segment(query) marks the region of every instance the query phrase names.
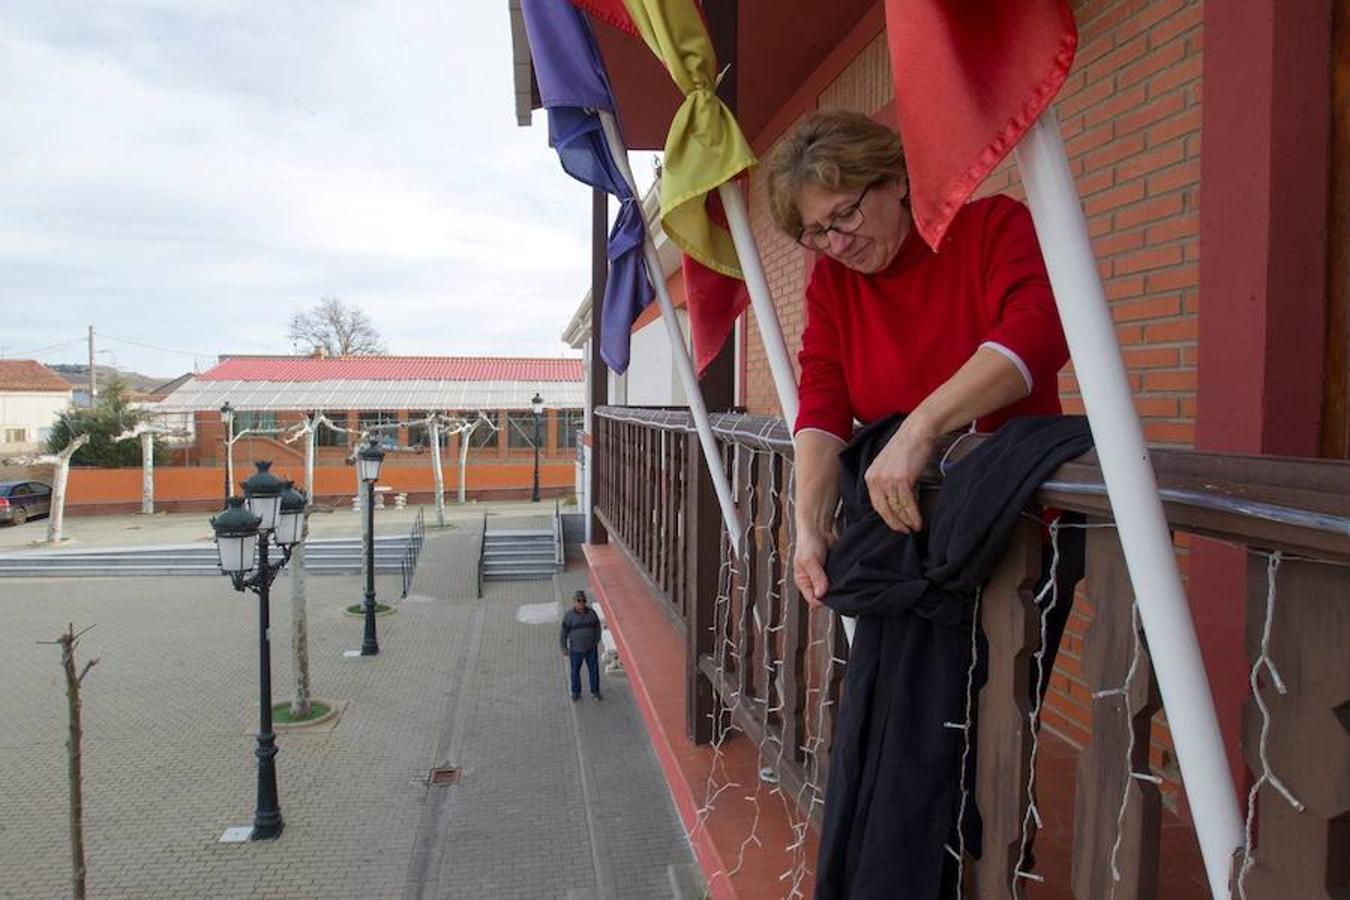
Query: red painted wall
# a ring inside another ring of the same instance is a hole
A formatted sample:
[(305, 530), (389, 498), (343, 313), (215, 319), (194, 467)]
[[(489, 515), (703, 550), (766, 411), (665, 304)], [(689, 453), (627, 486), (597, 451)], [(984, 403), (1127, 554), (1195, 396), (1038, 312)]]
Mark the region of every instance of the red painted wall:
[[(1328, 173), (1331, 119), (1330, 76), (1331, 0), (1233, 0), (1208, 5), (1205, 26), (1210, 48), (1205, 58), (1206, 110), (1204, 129), (1200, 285), (1209, 312), (1201, 319), (1197, 447), (1210, 451), (1316, 457), (1319, 449), (1326, 293)], [(1241, 728), (1242, 702), (1248, 692), (1243, 624), (1247, 580), (1243, 554), (1234, 548), (1197, 538), (1193, 552), (1191, 600), (1206, 664), (1216, 675), (1211, 680), (1234, 771), (1240, 784), (1248, 777), (1236, 746)]]

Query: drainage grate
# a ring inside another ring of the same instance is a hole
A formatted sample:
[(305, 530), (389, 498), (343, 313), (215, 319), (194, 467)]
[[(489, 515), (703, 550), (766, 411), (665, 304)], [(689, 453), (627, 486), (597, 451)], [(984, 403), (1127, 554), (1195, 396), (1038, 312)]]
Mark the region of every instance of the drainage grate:
[(439, 767), (430, 770), (427, 782), (429, 786), (446, 786), (454, 784), (459, 781), (461, 774), (461, 770), (456, 767)]

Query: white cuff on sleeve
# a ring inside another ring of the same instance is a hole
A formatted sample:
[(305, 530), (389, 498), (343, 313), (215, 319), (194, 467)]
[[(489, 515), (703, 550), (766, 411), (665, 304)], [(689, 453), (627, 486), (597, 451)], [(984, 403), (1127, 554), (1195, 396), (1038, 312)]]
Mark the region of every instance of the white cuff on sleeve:
[(797, 435), (809, 432), (819, 433), (830, 437), (842, 444), (846, 444), (848, 442), (836, 434), (825, 429), (810, 427), (802, 427), (793, 434), (794, 440)]
[(1035, 385), (1031, 374), (1025, 363), (1019, 355), (1009, 348), (999, 343), (992, 341), (985, 341), (979, 347), (988, 348), (997, 352), (1009, 359), (1015, 366), (1021, 375), (1026, 385), (1028, 396)]

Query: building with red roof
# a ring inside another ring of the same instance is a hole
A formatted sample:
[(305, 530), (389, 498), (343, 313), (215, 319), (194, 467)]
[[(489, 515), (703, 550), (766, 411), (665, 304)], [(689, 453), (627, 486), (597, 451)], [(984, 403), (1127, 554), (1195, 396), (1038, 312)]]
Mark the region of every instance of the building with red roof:
[[(467, 462), (470, 467), (523, 465), (534, 459), (534, 396), (542, 400), (540, 452), (545, 460), (571, 460), (583, 423), (584, 376), (581, 359), (524, 357), (413, 356), (225, 355), (210, 369), (184, 380), (154, 405), (165, 424), (187, 422), (192, 441), (177, 451), (177, 463), (192, 466), (220, 465), (226, 433), (250, 432), (235, 445), (235, 464), (244, 472), (250, 460), (298, 461), (303, 458), (303, 441), (287, 441), (287, 430), (318, 412), (327, 421), (316, 432), (316, 465), (342, 465), (362, 432), (378, 434), (386, 450), (394, 453), (385, 465), (425, 466), (430, 436), (425, 420), (434, 413), (453, 419), (487, 419), (471, 433)], [(441, 442), (447, 465), (459, 455), (459, 437), (442, 433)], [(522, 468), (523, 481), (497, 491), (507, 493), (529, 489), (529, 472)], [(227, 426), (222, 410), (228, 405), (232, 422)]]
[(70, 406), (73, 393), (72, 385), (38, 361), (25, 359), (0, 359), (0, 455), (30, 453), (41, 448), (58, 416)]

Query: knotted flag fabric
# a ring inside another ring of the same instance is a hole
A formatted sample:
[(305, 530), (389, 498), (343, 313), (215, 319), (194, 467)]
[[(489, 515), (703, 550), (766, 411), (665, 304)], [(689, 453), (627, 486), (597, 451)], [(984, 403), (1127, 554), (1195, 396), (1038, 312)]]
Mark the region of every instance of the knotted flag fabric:
[(921, 236), (935, 251), (958, 210), (1049, 106), (1070, 72), (1077, 44), (1076, 26), (1066, 0), (886, 0), (886, 29), (893, 70), (897, 116), (909, 173), (912, 213)]
[(735, 248), (718, 205), (709, 195), (756, 164), (756, 160), (730, 109), (715, 95), (718, 72), (716, 56), (701, 13), (694, 0), (573, 0), (574, 4), (604, 22), (641, 37), (666, 68), (686, 98), (675, 114), (665, 143), (661, 187), (661, 221), (666, 234), (685, 254), (684, 268), (696, 368), (701, 373), (716, 356), (749, 300)]
[(565, 0), (522, 0), (522, 9), (541, 100), (548, 113), (550, 143), (558, 153), (563, 168), (570, 176), (619, 198), (620, 207), (608, 241), (609, 274), (603, 299), (591, 301), (603, 303), (599, 355), (612, 370), (622, 374), (629, 365), (631, 332), (634, 321), (653, 300), (643, 255), (645, 224), (640, 203), (609, 152), (598, 111), (616, 112), (608, 78), (590, 27), (580, 12)]

